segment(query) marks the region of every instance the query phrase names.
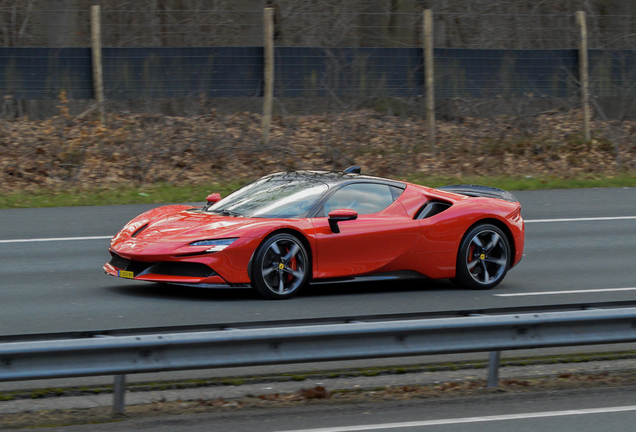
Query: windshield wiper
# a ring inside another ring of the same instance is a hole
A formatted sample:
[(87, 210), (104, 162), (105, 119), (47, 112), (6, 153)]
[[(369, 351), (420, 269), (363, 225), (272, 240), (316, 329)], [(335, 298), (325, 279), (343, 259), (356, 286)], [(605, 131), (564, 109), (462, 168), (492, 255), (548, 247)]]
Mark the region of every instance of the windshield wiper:
[(231, 210), (223, 209), (221, 210), (213, 210), (213, 212), (220, 214), (224, 216), (243, 217), (244, 217), (244, 215), (238, 212), (233, 211)]

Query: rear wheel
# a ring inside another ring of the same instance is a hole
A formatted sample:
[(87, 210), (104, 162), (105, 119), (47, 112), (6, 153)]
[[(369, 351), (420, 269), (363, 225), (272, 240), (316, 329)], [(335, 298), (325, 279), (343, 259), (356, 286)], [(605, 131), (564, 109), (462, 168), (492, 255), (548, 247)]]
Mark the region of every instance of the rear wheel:
[(302, 287), (306, 285), (309, 277), (309, 261), (307, 252), (301, 241), (293, 235), (285, 233), (278, 233), (265, 240), (256, 251), (252, 265), (252, 278), (251, 285), (264, 297), (270, 299), (285, 299), (293, 297)]
[(456, 272), (456, 277), (451, 281), (460, 287), (477, 290), (484, 290), (493, 288), (503, 280), (509, 268), (511, 256), (511, 249), (506, 235), (496, 226), (489, 224), (481, 224), (474, 227), (464, 236), (458, 252)]

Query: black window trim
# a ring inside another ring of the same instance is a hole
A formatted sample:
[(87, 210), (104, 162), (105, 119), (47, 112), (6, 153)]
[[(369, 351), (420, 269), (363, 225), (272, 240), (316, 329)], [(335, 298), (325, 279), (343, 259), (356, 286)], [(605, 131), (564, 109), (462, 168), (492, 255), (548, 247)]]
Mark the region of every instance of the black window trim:
[(319, 215), (325, 204), (336, 192), (345, 187), (354, 184), (374, 184), (385, 185), (389, 187), (393, 200), (393, 204), (399, 197), (393, 197), (392, 186), (398, 189), (402, 189), (402, 194), (406, 188), (406, 184), (400, 182), (388, 180), (384, 181), (380, 180), (378, 181), (370, 179), (359, 179), (348, 181), (329, 187), (328, 191), (316, 202), (312, 209), (308, 212), (306, 217), (308, 218), (327, 217), (327, 215), (319, 216)]

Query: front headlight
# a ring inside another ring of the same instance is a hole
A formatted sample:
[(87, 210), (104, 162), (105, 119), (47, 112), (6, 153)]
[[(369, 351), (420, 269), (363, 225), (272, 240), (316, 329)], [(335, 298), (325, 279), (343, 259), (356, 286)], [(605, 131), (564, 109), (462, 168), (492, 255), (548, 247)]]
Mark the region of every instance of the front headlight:
[(229, 238), (225, 239), (215, 239), (195, 241), (195, 242), (189, 244), (189, 246), (211, 246), (211, 248), (207, 249), (206, 252), (215, 252), (222, 251), (238, 239), (236, 238)]

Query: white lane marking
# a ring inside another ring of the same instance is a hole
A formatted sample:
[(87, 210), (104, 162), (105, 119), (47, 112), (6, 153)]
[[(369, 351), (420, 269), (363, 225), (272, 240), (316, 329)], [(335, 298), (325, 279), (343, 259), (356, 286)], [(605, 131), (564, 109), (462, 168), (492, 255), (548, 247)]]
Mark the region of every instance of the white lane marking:
[(574, 294), (587, 293), (606, 292), (629, 291), (635, 291), (636, 287), (627, 287), (625, 288), (614, 288), (598, 289), (578, 290), (560, 291), (538, 292), (512, 293), (492, 294), (495, 296), (507, 297), (524, 296), (556, 295), (561, 294)]
[(96, 240), (111, 239), (113, 236), (88, 236), (86, 237), (76, 237), (54, 238), (46, 238), (24, 239), (20, 239), (0, 240), (0, 244), (5, 243), (19, 243), (38, 242), (61, 241), (66, 241), (89, 240)]
[[(0, 244), (5, 243), (22, 243), (35, 242), (58, 241), (92, 240), (110, 239), (113, 236), (89, 236), (85, 237), (76, 237), (54, 238), (17, 239), (5, 240), (0, 240)], [(620, 220), (636, 220), (636, 216), (625, 216), (621, 217), (607, 217), (585, 218), (575, 218), (553, 219), (547, 219), (525, 220), (525, 223), (541, 223), (564, 222), (593, 221)]]
[(529, 220), (525, 220), (526, 223), (542, 223), (565, 222), (593, 221), (621, 220), (632, 220), (636, 219), (636, 216), (624, 216), (620, 217), (601, 217), (579, 218), (573, 218), (551, 219), (543, 219)]
[(279, 431), (280, 432), (337, 432), (366, 431), (388, 429), (417, 427), (459, 424), (498, 421), (543, 418), (578, 415), (610, 413), (636, 411), (636, 406), (625, 406), (621, 407), (615, 407), (573, 410), (542, 412), (519, 414), (475, 417), (408, 422), (349, 426), (322, 428)]

